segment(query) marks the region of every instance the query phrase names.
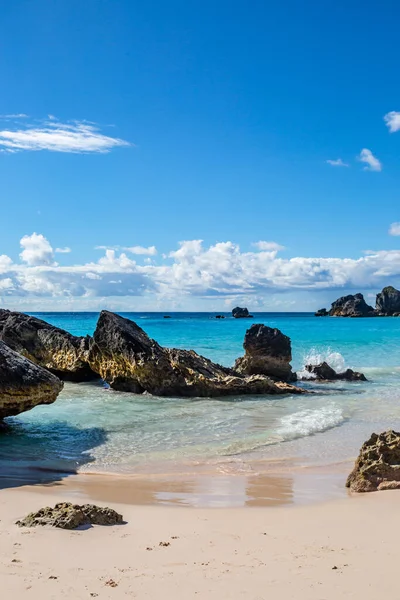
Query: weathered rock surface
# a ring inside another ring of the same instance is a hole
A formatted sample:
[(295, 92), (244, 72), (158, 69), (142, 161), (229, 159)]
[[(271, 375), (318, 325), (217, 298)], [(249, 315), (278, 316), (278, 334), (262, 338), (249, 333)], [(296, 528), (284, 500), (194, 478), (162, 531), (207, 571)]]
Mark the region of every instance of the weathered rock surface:
[(400, 487), (400, 433), (390, 430), (377, 435), (373, 433), (368, 441), (363, 444), (353, 470), (347, 479), (346, 486), (355, 492), (369, 492), (378, 490), (393, 489)]
[(376, 309), (379, 315), (389, 316), (393, 316), (397, 313), (400, 313), (400, 291), (391, 286), (383, 288), (382, 292), (378, 293), (376, 297)]
[(262, 324), (254, 324), (246, 332), (243, 346), (245, 351), (245, 355), (237, 359), (234, 366), (235, 371), (243, 375), (266, 375), (274, 379), (285, 381), (296, 381), (296, 374), (292, 370), (290, 363), (292, 359), (291, 344), (290, 338), (282, 333), (279, 329), (269, 327)]
[(146, 334), (136, 323), (108, 311), (102, 311), (94, 335), (89, 359), (92, 370), (98, 373), (113, 389), (138, 393), (148, 392), (154, 395), (165, 396), (209, 397), (230, 395), (255, 394), (301, 393), (302, 390), (284, 383), (276, 383), (270, 378), (263, 375), (242, 376), (230, 369), (214, 363), (193, 351), (163, 348)]
[(329, 313), (330, 316), (359, 317), (376, 316), (373, 307), (367, 305), (362, 294), (358, 293), (359, 294), (344, 296), (333, 302)]
[(324, 381), (344, 380), (349, 381), (367, 381), (367, 379), (363, 373), (353, 371), (352, 369), (348, 369), (344, 372), (338, 373), (326, 362), (323, 362), (317, 365), (306, 365), (305, 368), (312, 375), (315, 380)]
[(54, 508), (48, 507), (43, 508), (36, 512), (32, 512), (23, 519), (15, 523), (21, 527), (32, 527), (49, 525), (54, 527), (71, 530), (81, 526), (92, 524), (93, 525), (108, 525), (123, 524), (123, 516), (112, 509), (107, 507), (104, 508), (89, 504), (81, 505), (74, 505), (70, 503), (57, 503)]
[(42, 404), (52, 404), (56, 399), (64, 384), (54, 375), (25, 358), (7, 346), (4, 342), (0, 341), (0, 419), (18, 414), (31, 409), (36, 406)]
[(315, 314), (315, 316), (319, 317), (328, 316), (329, 314), (329, 313), (326, 308), (321, 308), (323, 309), (319, 309)]
[(0, 338), (11, 348), (38, 365), (47, 369), (62, 379), (74, 381), (85, 381), (97, 377), (90, 368), (87, 361), (90, 342), (90, 336), (78, 337), (34, 317), (21, 313), (0, 309)]
[(247, 308), (235, 307), (232, 311), (232, 316), (235, 318), (253, 318), (253, 315), (249, 314), (249, 312)]

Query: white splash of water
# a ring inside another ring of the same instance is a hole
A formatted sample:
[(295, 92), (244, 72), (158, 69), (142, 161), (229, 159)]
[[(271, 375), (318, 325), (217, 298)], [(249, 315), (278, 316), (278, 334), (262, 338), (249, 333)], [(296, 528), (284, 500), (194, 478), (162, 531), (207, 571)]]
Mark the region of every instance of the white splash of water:
[(300, 379), (314, 379), (314, 375), (308, 372), (305, 368), (306, 365), (317, 365), (325, 362), (329, 364), (336, 372), (340, 373), (346, 370), (347, 367), (343, 355), (329, 348), (313, 348), (303, 356), (303, 366), (297, 374)]

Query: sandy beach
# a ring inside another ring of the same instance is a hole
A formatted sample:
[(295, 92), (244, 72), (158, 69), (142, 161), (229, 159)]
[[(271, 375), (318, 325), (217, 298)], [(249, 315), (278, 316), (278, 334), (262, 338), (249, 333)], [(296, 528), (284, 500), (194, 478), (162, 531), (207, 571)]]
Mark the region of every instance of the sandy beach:
[[(3, 597), (40, 599), (133, 598), (169, 599), (218, 598), (261, 600), (273, 597), (283, 600), (335, 600), (339, 597), (376, 600), (379, 595), (392, 594), (397, 584), (398, 546), (398, 509), (399, 493), (395, 491), (346, 497), (327, 503), (259, 508), (191, 508), (187, 507), (112, 503), (111, 506), (123, 514), (127, 524), (108, 528), (96, 527), (72, 532), (46, 528), (26, 529), (17, 527), (14, 522), (29, 512), (62, 500), (72, 500), (61, 484), (50, 486), (23, 486), (0, 491), (0, 570)], [(109, 504), (95, 500), (100, 505)]]

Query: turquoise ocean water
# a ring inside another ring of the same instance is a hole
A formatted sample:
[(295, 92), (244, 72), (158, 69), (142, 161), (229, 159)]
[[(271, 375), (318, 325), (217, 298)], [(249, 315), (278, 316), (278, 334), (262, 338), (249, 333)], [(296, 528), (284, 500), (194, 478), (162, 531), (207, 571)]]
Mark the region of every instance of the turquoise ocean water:
[[(253, 323), (263, 323), (280, 329), (292, 339), (294, 370), (301, 371), (306, 363), (327, 360), (336, 370), (348, 367), (363, 371), (369, 379), (369, 383), (305, 384), (316, 393), (310, 395), (277, 397), (260, 396), (223, 399), (169, 399), (106, 391), (100, 383), (67, 384), (56, 402), (50, 406), (42, 406), (9, 420), (0, 437), (0, 466), (68, 471), (89, 471), (131, 473), (153, 473), (171, 471), (189, 472), (194, 468), (204, 468), (226, 473), (241, 473), (272, 460), (290, 458), (298, 465), (330, 465), (353, 458), (364, 440), (374, 431), (390, 428), (400, 429), (400, 318), (345, 319), (335, 318), (316, 318), (310, 314), (292, 313), (258, 313), (253, 320), (216, 319), (209, 313), (170, 313), (171, 319), (164, 319), (161, 313), (120, 313), (136, 322), (162, 345), (195, 350), (213, 360), (229, 366), (243, 353), (242, 344), (246, 329)], [(42, 313), (34, 315), (78, 335), (93, 334), (98, 315), (94, 313)]]

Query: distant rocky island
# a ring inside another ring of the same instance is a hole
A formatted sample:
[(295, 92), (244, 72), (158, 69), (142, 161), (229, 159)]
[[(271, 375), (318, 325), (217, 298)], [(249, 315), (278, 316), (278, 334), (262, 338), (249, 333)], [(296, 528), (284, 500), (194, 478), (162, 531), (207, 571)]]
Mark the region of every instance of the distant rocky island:
[(235, 307), (232, 311), (232, 316), (235, 318), (253, 318), (253, 315), (251, 315), (246, 307), (243, 308), (239, 307)]
[(362, 294), (358, 293), (354, 295), (349, 295), (341, 297), (333, 302), (329, 311), (325, 308), (318, 310), (314, 315), (320, 317), (328, 316), (351, 317), (369, 317), (400, 316), (400, 291), (391, 286), (386, 286), (376, 297), (376, 303), (375, 308), (367, 304)]

